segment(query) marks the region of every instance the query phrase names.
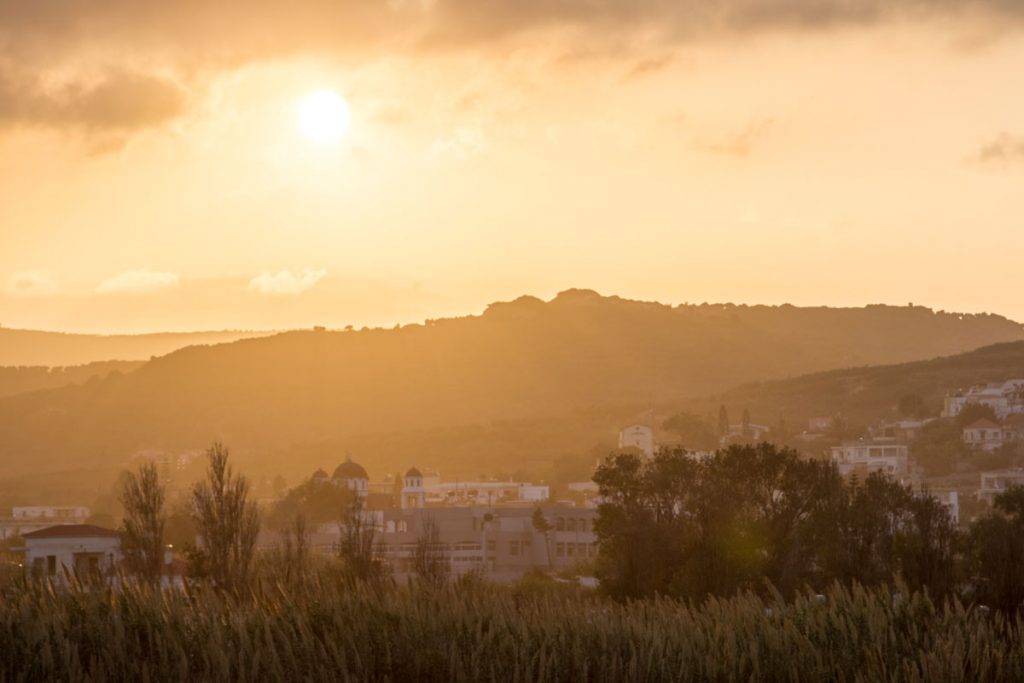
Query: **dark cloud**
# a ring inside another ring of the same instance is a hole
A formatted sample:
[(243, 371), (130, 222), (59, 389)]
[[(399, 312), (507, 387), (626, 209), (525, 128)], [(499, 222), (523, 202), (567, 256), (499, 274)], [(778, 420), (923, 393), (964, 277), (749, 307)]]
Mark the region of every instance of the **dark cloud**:
[(0, 49), (6, 54), (39, 61), (64, 50), (108, 44), (147, 53), (172, 53), (178, 60), (249, 59), (291, 52), (353, 51), (368, 47), (477, 43), (531, 29), (561, 25), (617, 33), (635, 28), (662, 33), (668, 37), (693, 36), (731, 30), (749, 30), (770, 27), (826, 27), (831, 25), (874, 22), (896, 17), (924, 17), (932, 14), (963, 15), (971, 12), (1024, 18), (1024, 4), (1019, 0), (705, 0), (701, 2), (677, 0), (290, 0), (186, 0), (141, 2), (134, 0), (0, 0)]
[[(17, 65), (17, 77), (0, 73), (0, 120), (63, 126), (138, 128), (165, 120), (183, 110), (183, 93), (169, 80), (144, 74), (152, 66), (168, 69), (189, 84), (197, 73), (212, 72), (251, 62), (301, 55), (364, 58), (401, 52), (488, 46), (533, 29), (571, 27), (575, 38), (566, 45), (569, 54), (581, 54), (633, 34), (667, 49), (673, 42), (776, 28), (818, 30), (839, 25), (868, 24), (894, 18), (920, 19), (935, 15), (964, 18), (974, 15), (1000, 18), (1002, 25), (1013, 25), (1024, 17), (1024, 0), (289, 0), (0, 0), (0, 58)], [(133, 64), (137, 70), (108, 74), (99, 80), (53, 92), (41, 86), (56, 72), (64, 73), (105, 59), (106, 63)], [(634, 64), (635, 77), (664, 67), (668, 62), (660, 58)]]
[(92, 132), (129, 131), (162, 123), (180, 115), (185, 107), (185, 92), (172, 81), (144, 74), (116, 69), (110, 70), (96, 77), (54, 86), (46, 84), (38, 75), (10, 69), (0, 69), (0, 125), (44, 126), (81, 129)]
[(1024, 163), (1024, 137), (1013, 136), (1007, 133), (1002, 133), (996, 138), (983, 146), (979, 151), (977, 157), (980, 162), (988, 164), (997, 164)]

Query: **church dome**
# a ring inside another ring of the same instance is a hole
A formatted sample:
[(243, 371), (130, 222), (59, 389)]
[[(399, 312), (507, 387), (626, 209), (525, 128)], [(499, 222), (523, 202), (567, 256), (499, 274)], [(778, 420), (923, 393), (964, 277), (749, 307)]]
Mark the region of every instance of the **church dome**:
[(350, 480), (359, 479), (368, 480), (369, 478), (365, 469), (359, 464), (348, 459), (337, 467), (334, 472), (332, 478), (335, 480)]
[(328, 477), (328, 473), (321, 468), (319, 468), (313, 473), (312, 478), (314, 480), (326, 480)]
[(415, 467), (413, 467), (407, 471), (404, 476), (407, 478), (412, 477), (422, 478), (422, 473)]

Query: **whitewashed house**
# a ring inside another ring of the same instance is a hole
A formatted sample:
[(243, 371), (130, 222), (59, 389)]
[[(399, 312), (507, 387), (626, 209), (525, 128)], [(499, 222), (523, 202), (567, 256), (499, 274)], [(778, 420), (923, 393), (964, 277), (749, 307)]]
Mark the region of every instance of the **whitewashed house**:
[(982, 472), (980, 487), (978, 491), (978, 498), (991, 504), (997, 495), (1014, 486), (1024, 486), (1024, 470), (1015, 469), (1013, 470), (1006, 470)]
[(640, 450), (646, 457), (653, 457), (655, 449), (655, 445), (653, 437), (653, 431), (649, 426), (637, 424), (626, 427), (619, 432), (619, 449), (634, 448)]
[(25, 564), (33, 576), (50, 579), (56, 582), (66, 582), (69, 576), (76, 576), (84, 580), (106, 580), (114, 574), (122, 558), (120, 535), (116, 531), (92, 525), (82, 524), (67, 524), (48, 527), (25, 534)]
[(962, 435), (963, 442), (972, 448), (987, 451), (998, 450), (1004, 444), (1004, 432), (1002, 426), (988, 419), (979, 419), (966, 426), (963, 430)]
[(910, 467), (907, 445), (882, 441), (851, 441), (831, 448), (831, 458), (842, 476), (858, 475), (864, 476), (873, 472), (881, 472), (901, 478), (910, 473)]

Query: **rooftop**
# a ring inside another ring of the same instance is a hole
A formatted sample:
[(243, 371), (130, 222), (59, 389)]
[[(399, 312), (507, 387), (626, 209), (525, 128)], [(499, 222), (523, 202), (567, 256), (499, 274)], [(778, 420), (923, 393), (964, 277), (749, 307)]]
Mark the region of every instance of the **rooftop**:
[(119, 533), (113, 530), (89, 524), (69, 524), (52, 526), (24, 534), (22, 538), (29, 539), (72, 538), (86, 538), (119, 537)]

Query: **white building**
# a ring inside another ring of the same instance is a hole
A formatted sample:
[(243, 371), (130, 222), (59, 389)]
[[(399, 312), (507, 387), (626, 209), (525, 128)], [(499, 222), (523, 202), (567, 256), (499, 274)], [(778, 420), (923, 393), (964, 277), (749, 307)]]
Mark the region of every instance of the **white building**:
[(978, 492), (978, 498), (991, 504), (996, 496), (1013, 486), (1024, 486), (1024, 470), (1020, 469), (1006, 470), (985, 472), (981, 473), (981, 483)]
[(986, 451), (998, 450), (1004, 443), (1004, 432), (1002, 426), (987, 419), (979, 419), (966, 426), (963, 430), (962, 435), (963, 442), (973, 448)]
[(975, 386), (966, 391), (960, 391), (953, 395), (947, 395), (944, 400), (943, 417), (957, 417), (966, 406), (972, 404), (989, 406), (993, 409), (999, 419), (1004, 419), (1012, 413), (1024, 413), (1024, 379), (1013, 379), (1005, 382)]
[(36, 520), (84, 520), (90, 516), (90, 508), (83, 506), (17, 506), (12, 508), (12, 515), (13, 519)]
[(882, 472), (902, 479), (910, 474), (910, 468), (907, 445), (903, 444), (875, 441), (853, 441), (831, 448), (831, 459), (836, 465), (840, 474), (844, 476), (854, 475), (865, 476), (873, 472)]
[(0, 540), (22, 535), (48, 527), (60, 524), (82, 524), (90, 515), (90, 508), (83, 506), (18, 506), (12, 508), (11, 516), (0, 518)]
[(423, 475), (416, 467), (412, 467), (406, 473), (403, 478), (403, 485), (401, 493), (401, 507), (403, 510), (412, 509), (421, 509), (425, 507), (425, 499), (426, 493), (423, 480)]
[(26, 565), (34, 576), (42, 578), (47, 577), (58, 582), (66, 582), (69, 575), (84, 580), (106, 580), (112, 576), (121, 558), (121, 544), (119, 535), (116, 531), (82, 523), (52, 526), (25, 534)]
[(647, 457), (652, 457), (655, 450), (655, 446), (652, 429), (645, 425), (638, 424), (629, 426), (620, 431), (619, 436), (619, 449), (631, 448), (635, 448), (639, 450)]
[(433, 506), (452, 506), (473, 505), (496, 506), (494, 505), (547, 501), (550, 497), (550, 486), (541, 484), (535, 485), (527, 482), (477, 481), (456, 481), (454, 482), (440, 482), (431, 486), (428, 490), (427, 503)]
[(941, 503), (946, 509), (949, 514), (951, 519), (955, 525), (959, 525), (960, 517), (960, 512), (958, 494), (957, 490), (933, 490), (929, 493)]

